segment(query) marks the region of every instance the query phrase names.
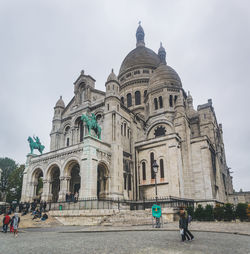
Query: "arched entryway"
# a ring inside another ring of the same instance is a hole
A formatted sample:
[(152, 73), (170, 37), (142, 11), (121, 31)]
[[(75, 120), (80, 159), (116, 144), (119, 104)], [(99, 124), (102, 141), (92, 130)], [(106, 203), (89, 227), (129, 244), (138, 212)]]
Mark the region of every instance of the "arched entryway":
[(109, 191), (109, 174), (108, 169), (106, 165), (102, 163), (99, 163), (97, 169), (97, 198), (99, 199), (103, 199), (108, 197)]
[(71, 177), (70, 180), (70, 184), (69, 188), (71, 193), (75, 194), (76, 192), (79, 193), (80, 187), (80, 180), (81, 182), (80, 173), (80, 168), (78, 163), (76, 164), (74, 164), (71, 170), (70, 177)]
[(41, 197), (43, 190), (43, 171), (39, 168), (37, 168), (33, 173), (32, 177), (32, 181), (34, 186), (33, 195), (33, 200), (40, 200), (41, 198)]
[(63, 193), (65, 193), (65, 200), (69, 199), (72, 200), (76, 193), (79, 198), (79, 194), (81, 186), (80, 166), (76, 159), (71, 159), (66, 165), (64, 169), (64, 178), (65, 183)]
[(59, 167), (55, 166), (51, 169), (50, 176), (51, 191), (52, 197), (52, 202), (57, 202), (58, 200), (60, 188), (60, 171)]

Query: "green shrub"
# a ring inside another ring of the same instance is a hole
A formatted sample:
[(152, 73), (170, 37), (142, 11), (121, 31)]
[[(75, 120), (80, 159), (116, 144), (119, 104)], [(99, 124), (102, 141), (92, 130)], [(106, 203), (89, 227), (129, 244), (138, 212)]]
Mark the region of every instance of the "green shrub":
[(214, 215), (213, 206), (208, 204), (208, 206), (207, 204), (204, 210), (204, 220), (207, 221), (213, 221), (214, 219)]
[(236, 217), (240, 219), (240, 221), (246, 221), (248, 219), (247, 215), (247, 211), (248, 205), (245, 203), (239, 203), (236, 208)]
[(204, 209), (201, 205), (197, 205), (199, 206), (195, 209), (194, 216), (194, 218), (199, 221), (205, 220), (204, 219)]
[(224, 221), (231, 221), (233, 220), (235, 216), (234, 215), (234, 209), (232, 204), (228, 203), (227, 202), (224, 206)]
[(216, 205), (214, 209), (214, 219), (220, 221), (224, 219), (224, 207), (220, 205)]

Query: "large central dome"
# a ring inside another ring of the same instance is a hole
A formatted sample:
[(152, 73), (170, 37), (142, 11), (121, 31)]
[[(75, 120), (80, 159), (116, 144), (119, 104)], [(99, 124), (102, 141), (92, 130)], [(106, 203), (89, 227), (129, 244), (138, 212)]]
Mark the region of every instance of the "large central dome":
[(140, 67), (147, 67), (156, 68), (160, 63), (160, 59), (158, 55), (152, 50), (146, 47), (145, 46), (144, 39), (145, 33), (139, 22), (139, 25), (136, 32), (136, 38), (137, 42), (136, 44), (136, 48), (133, 50), (126, 56), (121, 65), (119, 73), (119, 76), (123, 75), (128, 70)]
[(128, 54), (123, 61), (120, 68), (119, 75), (121, 75), (131, 68), (144, 67), (151, 67), (155, 68), (160, 64), (160, 60), (158, 55), (152, 50), (144, 46), (138, 46)]

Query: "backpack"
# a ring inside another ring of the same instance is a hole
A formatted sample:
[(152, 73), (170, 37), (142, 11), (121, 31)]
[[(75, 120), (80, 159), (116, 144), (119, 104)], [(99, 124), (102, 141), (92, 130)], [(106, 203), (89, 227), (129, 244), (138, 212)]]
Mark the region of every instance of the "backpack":
[(191, 223), (192, 219), (192, 216), (190, 215), (188, 215), (188, 223)]

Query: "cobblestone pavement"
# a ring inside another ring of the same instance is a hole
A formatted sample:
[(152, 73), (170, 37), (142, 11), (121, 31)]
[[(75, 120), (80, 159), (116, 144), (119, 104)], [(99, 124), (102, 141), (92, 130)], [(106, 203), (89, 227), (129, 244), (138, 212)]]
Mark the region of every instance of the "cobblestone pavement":
[(85, 254), (107, 254), (150, 254), (154, 253), (161, 254), (212, 254), (250, 254), (250, 236), (219, 233), (199, 232), (193, 232), (195, 240), (191, 242), (181, 242), (179, 232), (177, 231), (151, 231), (109, 232), (79, 233), (47, 232), (37, 230), (32, 229), (19, 234), (17, 238), (14, 238), (13, 234), (7, 233), (8, 234), (0, 233), (0, 254), (14, 253), (17, 254), (35, 254), (74, 254), (78, 253)]
[[(250, 236), (250, 223), (232, 222), (192, 222), (189, 226), (189, 230), (200, 231), (221, 232), (230, 233), (245, 234)], [(122, 230), (120, 231), (147, 230), (152, 230), (152, 225), (141, 225), (131, 226), (127, 225), (119, 226), (61, 226), (55, 225), (54, 227), (50, 227), (38, 228), (42, 232), (72, 232), (79, 231), (86, 232), (91, 231), (89, 232), (104, 231), (117, 231)], [(167, 230), (178, 230), (178, 222), (164, 223), (164, 227), (160, 229), (164, 231)], [(24, 228), (23, 231), (32, 231), (36, 232), (38, 229), (36, 228)], [(159, 229), (155, 229), (157, 230), (159, 231)]]

